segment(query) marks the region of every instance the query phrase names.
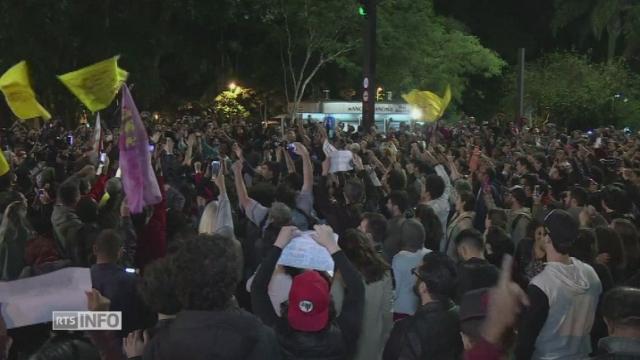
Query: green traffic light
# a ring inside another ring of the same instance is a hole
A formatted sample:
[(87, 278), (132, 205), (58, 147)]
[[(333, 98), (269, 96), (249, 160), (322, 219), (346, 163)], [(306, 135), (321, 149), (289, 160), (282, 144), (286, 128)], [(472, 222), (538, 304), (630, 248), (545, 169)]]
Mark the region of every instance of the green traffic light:
[(362, 16), (366, 16), (367, 14), (366, 10), (364, 6), (359, 6), (358, 11), (359, 15)]

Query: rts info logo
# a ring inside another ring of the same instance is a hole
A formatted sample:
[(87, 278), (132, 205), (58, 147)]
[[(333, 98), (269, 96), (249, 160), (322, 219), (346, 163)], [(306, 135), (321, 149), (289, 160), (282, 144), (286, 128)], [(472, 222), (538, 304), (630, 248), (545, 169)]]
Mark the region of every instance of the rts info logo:
[(90, 330), (122, 330), (122, 317), (120, 311), (54, 311), (52, 316), (53, 326), (52, 330), (75, 330), (79, 331)]

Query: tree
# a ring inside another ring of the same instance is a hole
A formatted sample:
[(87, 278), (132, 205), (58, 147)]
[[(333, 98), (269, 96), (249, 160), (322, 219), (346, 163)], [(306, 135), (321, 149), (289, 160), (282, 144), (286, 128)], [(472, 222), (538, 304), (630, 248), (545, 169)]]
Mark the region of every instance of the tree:
[(287, 102), (293, 105), (290, 110), (291, 119), (295, 117), (296, 109), (303, 98), (308, 85), (317, 74), (319, 70), (329, 63), (343, 61), (348, 53), (355, 48), (360, 34), (356, 14), (356, 1), (332, 0), (315, 1), (311, 0), (273, 0), (271, 11), (265, 19), (271, 25), (280, 48), (280, 57), (283, 74), (284, 92)]
[(255, 94), (253, 90), (235, 85), (229, 89), (222, 92), (215, 98), (213, 108), (216, 117), (223, 122), (230, 122), (234, 123), (238, 121), (244, 121), (248, 119), (252, 112), (256, 110)]
[(257, 21), (250, 17), (255, 1), (221, 0), (214, 1), (196, 0), (157, 0), (119, 1), (107, 0), (100, 2), (45, 0), (25, 0), (17, 2), (7, 1), (0, 2), (0, 42), (4, 51), (0, 56), (0, 65), (5, 69), (23, 59), (29, 61), (37, 90), (45, 105), (59, 115), (80, 105), (57, 80), (57, 75), (120, 53), (122, 67), (130, 72), (129, 82), (135, 84), (134, 96), (141, 107), (172, 109), (184, 98), (197, 99), (211, 87), (218, 87), (210, 93), (218, 93), (232, 75), (240, 72), (243, 65), (241, 54), (258, 42), (255, 35)]
[[(531, 117), (548, 116), (550, 121), (565, 125), (570, 128), (584, 128), (602, 125), (628, 125), (640, 117), (640, 77), (632, 72), (622, 59), (609, 64), (603, 63), (593, 63), (587, 56), (568, 52), (562, 52), (549, 55), (535, 62), (527, 64), (525, 76), (526, 80), (525, 106), (529, 111)], [(505, 89), (503, 108), (514, 108), (517, 91), (516, 86), (516, 74), (513, 70), (505, 78)]]
[(387, 88), (394, 88), (403, 93), (415, 88), (433, 90), (437, 93), (442, 93), (447, 84), (451, 85), (453, 97), (459, 101), (468, 84), (469, 76), (478, 76), (489, 78), (500, 75), (505, 63), (495, 52), (482, 46), (476, 37), (466, 34), (459, 23), (435, 14), (431, 1), (393, 0), (385, 0), (380, 4), (379, 13), (380, 24), (379, 29), (379, 37), (378, 80)]
[(619, 45), (622, 38), (624, 47), (623, 53), (628, 59), (640, 46), (640, 4), (631, 0), (555, 0), (556, 11), (552, 23), (553, 31), (557, 32), (567, 28), (573, 24), (578, 23), (581, 30), (581, 43), (586, 39), (589, 33), (598, 41), (606, 34), (607, 61), (611, 64), (618, 52)]

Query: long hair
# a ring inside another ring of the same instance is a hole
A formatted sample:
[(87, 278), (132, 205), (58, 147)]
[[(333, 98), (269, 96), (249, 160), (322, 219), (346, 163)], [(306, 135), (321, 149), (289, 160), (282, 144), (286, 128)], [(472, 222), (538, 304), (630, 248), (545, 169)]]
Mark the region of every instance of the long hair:
[(640, 263), (640, 247), (638, 230), (634, 224), (628, 220), (624, 219), (614, 219), (612, 222), (613, 229), (617, 232), (621, 239), (627, 262), (626, 262), (628, 266), (634, 266)]
[(610, 260), (609, 265), (611, 269), (624, 269), (626, 266), (626, 257), (623, 245), (622, 240), (616, 231), (608, 227), (597, 227), (595, 230), (597, 242), (597, 254), (608, 253), (610, 256)]
[(201, 234), (212, 234), (216, 231), (217, 227), (217, 217), (219, 208), (218, 205), (218, 201), (211, 201), (205, 207), (199, 222), (198, 233)]
[(26, 231), (29, 237), (33, 232), (31, 225), (27, 218), (27, 207), (21, 202), (16, 202), (11, 208), (7, 207), (4, 216), (0, 225), (0, 239), (4, 239), (7, 235), (12, 234), (15, 236), (16, 232), (21, 229)]
[(366, 235), (359, 231), (354, 229), (348, 229), (343, 237), (339, 239), (339, 245), (349, 260), (350, 260), (363, 276), (367, 284), (382, 280), (387, 272), (390, 268), (389, 264), (375, 251)]
[(415, 208), (415, 215), (425, 229), (425, 242), (424, 244), (425, 248), (435, 251), (438, 251), (439, 247), (444, 235), (441, 223), (434, 210), (429, 205), (421, 204)]

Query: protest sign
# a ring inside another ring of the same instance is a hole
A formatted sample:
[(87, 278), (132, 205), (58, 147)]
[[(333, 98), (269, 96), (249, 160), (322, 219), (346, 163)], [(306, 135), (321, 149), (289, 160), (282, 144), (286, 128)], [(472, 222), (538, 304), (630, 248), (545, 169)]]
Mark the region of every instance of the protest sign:
[[(304, 269), (311, 269), (330, 272), (334, 271), (334, 262), (329, 252), (322, 246), (317, 243), (311, 236), (315, 231), (306, 231), (293, 238), (288, 245), (284, 248), (278, 261), (278, 265), (289, 266)], [(334, 238), (337, 243), (338, 235), (334, 233)]]
[(353, 169), (353, 152), (346, 150), (340, 150), (329, 153), (330, 161), (330, 168), (329, 172), (332, 173), (338, 172), (349, 171)]
[(0, 282), (0, 296), (1, 312), (8, 329), (52, 321), (53, 311), (88, 311), (85, 291), (90, 291), (92, 287), (90, 269), (86, 268), (65, 268), (54, 272), (38, 276), (6, 282)]

